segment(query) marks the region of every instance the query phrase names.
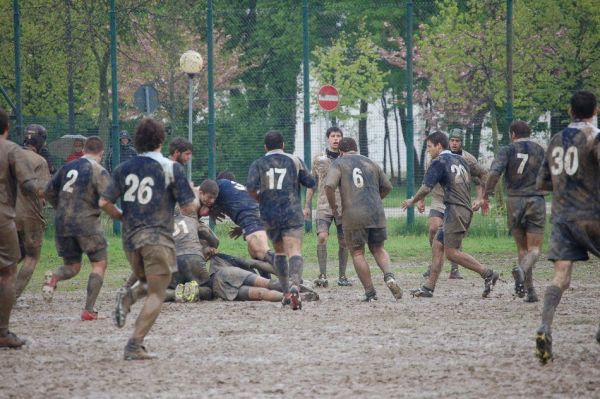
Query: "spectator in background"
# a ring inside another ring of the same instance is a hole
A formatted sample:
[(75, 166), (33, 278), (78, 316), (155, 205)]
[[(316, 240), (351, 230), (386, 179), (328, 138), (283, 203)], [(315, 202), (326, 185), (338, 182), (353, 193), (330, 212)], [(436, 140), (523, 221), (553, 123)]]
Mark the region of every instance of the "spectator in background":
[(27, 126), (25, 133), (25, 139), (29, 138), (30, 140), (33, 135), (37, 135), (41, 137), (43, 142), (43, 146), (38, 152), (39, 155), (43, 157), (46, 161), (48, 165), (48, 169), (51, 175), (52, 175), (56, 172), (56, 168), (53, 164), (53, 160), (51, 155), (46, 144), (47, 140), (47, 131), (45, 127), (41, 125), (37, 124), (31, 124)]
[[(120, 132), (119, 140), (120, 148), (120, 163), (122, 163), (138, 155), (132, 143), (131, 139), (127, 131), (124, 130)], [(112, 164), (113, 152), (111, 148), (105, 162), (106, 169), (110, 172), (112, 171)]]
[(81, 158), (84, 154), (84, 140), (80, 139), (75, 139), (73, 143), (73, 152), (66, 157), (66, 162), (68, 162)]

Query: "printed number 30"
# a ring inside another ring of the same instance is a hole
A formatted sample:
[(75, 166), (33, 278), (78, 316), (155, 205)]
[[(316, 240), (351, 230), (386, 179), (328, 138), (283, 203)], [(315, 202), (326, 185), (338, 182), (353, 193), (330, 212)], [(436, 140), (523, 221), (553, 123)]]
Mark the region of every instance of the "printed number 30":
[(364, 179), (362, 174), (362, 170), (358, 168), (354, 168), (352, 174), (353, 181), (356, 187), (361, 189), (364, 185)]
[(125, 185), (130, 186), (126, 192), (123, 199), (127, 202), (132, 202), (136, 201), (136, 196), (138, 202), (143, 205), (148, 203), (151, 201), (153, 192), (152, 193), (152, 188), (154, 184), (152, 177), (145, 177), (140, 181), (138, 176), (134, 174), (129, 174), (125, 179)]
[(578, 168), (578, 152), (576, 146), (571, 146), (565, 152), (563, 147), (554, 147), (552, 150), (551, 155), (554, 162), (551, 166), (551, 173), (554, 175), (562, 174), (563, 170), (570, 176), (576, 173)]

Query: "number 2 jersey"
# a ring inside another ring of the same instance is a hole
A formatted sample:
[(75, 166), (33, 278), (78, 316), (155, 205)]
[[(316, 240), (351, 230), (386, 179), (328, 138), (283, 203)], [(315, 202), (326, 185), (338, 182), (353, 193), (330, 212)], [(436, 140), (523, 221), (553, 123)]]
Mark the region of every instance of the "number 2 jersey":
[(114, 170), (111, 183), (102, 196), (114, 203), (120, 197), (123, 214), (123, 239), (125, 250), (132, 251), (146, 245), (161, 245), (174, 248), (173, 232), (174, 222), (174, 209), (176, 202), (183, 206), (195, 200), (195, 196), (180, 164), (166, 158), (158, 152), (149, 152), (139, 155), (121, 164)]
[(545, 157), (537, 179), (538, 187), (544, 189), (553, 190), (552, 211), (552, 220), (558, 222), (581, 220), (600, 220), (600, 131), (591, 124), (584, 122), (576, 122), (570, 124), (566, 129), (552, 137), (547, 149)]
[(55, 227), (56, 235), (61, 237), (84, 236), (103, 234), (103, 230), (99, 218), (101, 211), (98, 204), (101, 193), (106, 189), (110, 182), (110, 177), (107, 171), (95, 160), (85, 154), (83, 157), (65, 164), (52, 178), (46, 187), (46, 198), (55, 210)]
[(309, 174), (303, 161), (296, 156), (286, 153), (282, 150), (278, 149), (267, 152), (266, 155), (254, 161), (250, 167), (246, 186), (249, 191), (258, 193), (260, 215), (265, 224), (267, 229), (289, 228), (303, 226), (304, 218), (300, 200), (300, 185), (310, 188), (314, 187), (316, 183), (315, 179)]

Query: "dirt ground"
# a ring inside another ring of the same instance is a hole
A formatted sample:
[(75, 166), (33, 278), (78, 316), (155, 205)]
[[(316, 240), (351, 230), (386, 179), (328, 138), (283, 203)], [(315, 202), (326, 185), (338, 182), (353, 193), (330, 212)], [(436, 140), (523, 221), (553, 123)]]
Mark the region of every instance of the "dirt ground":
[[(320, 289), (321, 301), (305, 304), (302, 311), (282, 310), (278, 303), (230, 303), (219, 301), (190, 304), (166, 304), (146, 342), (148, 349), (159, 356), (158, 360), (142, 362), (122, 361), (122, 351), (140, 307), (136, 305), (124, 329), (117, 329), (110, 318), (115, 289), (103, 289), (98, 304), (102, 319), (95, 322), (80, 322), (79, 314), (84, 298), (84, 290), (70, 293), (58, 290), (51, 305), (44, 303), (39, 294), (28, 290), (24, 300), (30, 307), (15, 309), (11, 329), (28, 340), (28, 345), (20, 350), (0, 350), (3, 376), (0, 398), (45, 398), (86, 397), (103, 398), (240, 397), (244, 398), (313, 397), (600, 397), (600, 346), (593, 340), (600, 317), (600, 261), (596, 261), (578, 264), (571, 288), (564, 296), (555, 318), (554, 331), (555, 363), (542, 367), (533, 356), (534, 333), (540, 318), (542, 303), (528, 304), (512, 297), (512, 286), (507, 270), (489, 299), (481, 299), (482, 279), (465, 270), (465, 281), (447, 281), (445, 271), (433, 299), (411, 298), (407, 291), (421, 284), (420, 267), (415, 264), (394, 265), (405, 295), (397, 303), (383, 284), (380, 274), (374, 276), (380, 301), (369, 303), (359, 302), (363, 290), (355, 278), (353, 287), (332, 287)], [(543, 262), (536, 272), (536, 287), (541, 295), (548, 282), (550, 264)]]

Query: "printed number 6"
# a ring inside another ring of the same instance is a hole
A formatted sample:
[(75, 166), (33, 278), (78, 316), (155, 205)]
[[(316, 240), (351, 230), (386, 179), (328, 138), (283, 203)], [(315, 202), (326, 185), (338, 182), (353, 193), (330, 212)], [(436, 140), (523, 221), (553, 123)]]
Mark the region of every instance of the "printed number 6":
[(356, 187), (361, 189), (364, 185), (364, 179), (362, 175), (362, 170), (358, 168), (354, 168), (352, 173), (353, 181)]

